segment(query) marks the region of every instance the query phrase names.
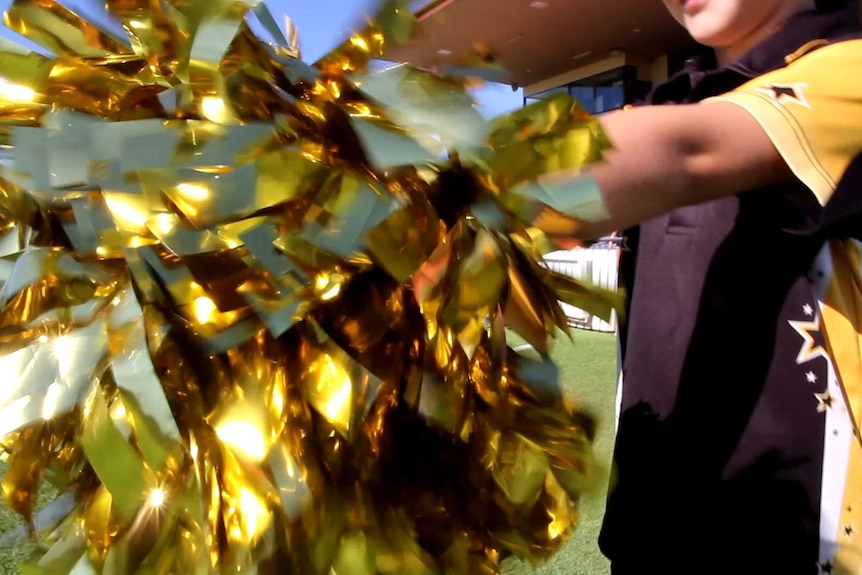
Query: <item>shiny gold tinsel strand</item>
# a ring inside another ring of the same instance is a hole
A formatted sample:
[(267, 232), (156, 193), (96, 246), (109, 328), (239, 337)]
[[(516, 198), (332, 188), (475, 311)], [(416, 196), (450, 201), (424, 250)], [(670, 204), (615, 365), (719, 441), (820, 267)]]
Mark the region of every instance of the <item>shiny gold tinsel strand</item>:
[[(16, 0), (5, 16), (6, 26), (43, 47), (50, 57), (6, 42), (0, 48), (0, 142), (11, 149), (0, 178), (0, 435), (7, 462), (2, 497), (31, 527), (9, 537), (39, 536), (50, 547), (31, 561), (28, 573), (193, 574), (244, 572), (354, 575), (495, 573), (505, 555), (545, 558), (563, 542), (577, 521), (577, 501), (591, 467), (589, 419), (564, 401), (550, 361), (522, 358), (506, 345), (506, 328), (514, 329), (543, 353), (556, 328), (566, 328), (559, 299), (607, 316), (620, 299), (543, 268), (540, 244), (528, 222), (544, 205), (566, 213), (572, 196), (542, 182), (541, 175), (594, 162), (607, 144), (594, 121), (569, 99), (557, 97), (487, 124), (474, 109), (462, 79), (399, 64), (373, 73), (368, 64), (414, 32), (414, 17), (397, 1), (384, 2), (368, 25), (314, 65), (302, 63), (294, 31), (284, 36), (262, 2), (229, 0), (106, 0), (106, 12), (126, 33), (121, 38), (50, 0)], [(60, 496), (35, 514), (37, 494), (46, 477), (61, 486)]]

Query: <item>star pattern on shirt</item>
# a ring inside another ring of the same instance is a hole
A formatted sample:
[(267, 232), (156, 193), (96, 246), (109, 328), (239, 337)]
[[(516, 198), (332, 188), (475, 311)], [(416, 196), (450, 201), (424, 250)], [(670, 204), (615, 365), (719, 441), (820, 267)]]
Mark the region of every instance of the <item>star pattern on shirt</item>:
[(803, 312), (806, 316), (810, 317), (814, 315), (814, 311), (813, 307), (809, 304), (806, 303), (802, 308)]
[(822, 413), (832, 408), (833, 406), (834, 399), (829, 390), (828, 390), (823, 393), (816, 393), (814, 394), (818, 402), (817, 409), (817, 413)]
[(810, 371), (806, 373), (806, 378), (808, 382), (813, 384), (817, 382), (818, 379), (816, 374), (812, 371)]
[(828, 575), (833, 573), (834, 569), (834, 565), (831, 560), (827, 561), (818, 563), (819, 573), (821, 575)]
[(852, 537), (856, 532), (854, 526), (850, 524), (847, 524), (843, 526), (843, 531), (846, 537)]
[(773, 100), (782, 105), (793, 103), (810, 109), (812, 107), (805, 96), (805, 91), (808, 87), (807, 83), (800, 83), (778, 84), (771, 83), (757, 89), (757, 91), (768, 96)]
[(812, 321), (789, 321), (790, 326), (802, 337), (803, 343), (797, 356), (796, 361), (797, 364), (803, 364), (818, 358), (828, 358), (826, 351), (821, 345), (817, 344), (812, 334), (820, 331), (820, 321), (819, 317), (815, 317)]

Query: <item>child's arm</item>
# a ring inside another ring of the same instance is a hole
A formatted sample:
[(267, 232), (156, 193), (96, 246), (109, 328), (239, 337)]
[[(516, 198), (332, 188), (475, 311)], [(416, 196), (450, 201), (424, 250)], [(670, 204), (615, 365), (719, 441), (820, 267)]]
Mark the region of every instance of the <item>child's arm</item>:
[[(821, 207), (828, 203), (849, 166), (862, 155), (862, 73), (862, 39), (826, 46), (778, 71), (758, 78), (736, 91), (700, 104), (639, 108), (602, 117), (602, 123), (614, 147), (604, 162), (591, 167), (588, 175), (596, 180), (609, 216), (601, 220), (581, 218), (576, 213), (566, 216), (547, 209), (534, 223), (551, 235), (590, 238), (637, 224), (676, 208), (796, 179), (807, 186)], [(840, 203), (848, 209), (862, 211), (862, 193), (855, 198)]]
[[(730, 102), (712, 105), (692, 105), (636, 108), (625, 112), (614, 113), (602, 118), (602, 124), (613, 145), (604, 162), (590, 168), (589, 173), (597, 182), (610, 217), (601, 221), (586, 221), (563, 217), (549, 210), (544, 212), (535, 223), (550, 235), (576, 235), (582, 238), (595, 237), (645, 221), (676, 208), (759, 187), (790, 180), (794, 177), (755, 118)], [(554, 176), (566, 178), (565, 172)]]

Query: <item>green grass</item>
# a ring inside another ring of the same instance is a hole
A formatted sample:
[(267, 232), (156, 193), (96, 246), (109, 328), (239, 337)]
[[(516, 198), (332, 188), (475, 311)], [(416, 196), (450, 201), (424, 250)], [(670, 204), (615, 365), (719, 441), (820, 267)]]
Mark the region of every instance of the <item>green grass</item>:
[[(10, 547), (0, 548), (0, 575), (12, 575), (18, 573), (18, 565), (32, 557), (36, 549), (36, 543), (27, 541)], [(19, 517), (0, 503), (0, 536), (25, 524)], [(39, 493), (37, 507), (41, 508), (51, 502), (56, 491), (51, 485), (46, 483)], [(0, 463), (0, 474), (5, 473), (6, 467), (5, 463)]]
[(610, 573), (609, 563), (596, 546), (604, 510), (607, 484), (613, 445), (616, 384), (616, 340), (614, 335), (575, 330), (573, 344), (563, 338), (558, 340), (551, 355), (561, 370), (561, 380), (568, 392), (573, 393), (599, 421), (595, 450), (598, 466), (602, 476), (599, 480), (599, 489), (583, 498), (581, 505), (581, 519), (574, 536), (548, 561), (538, 566), (515, 560), (509, 560), (504, 564), (503, 575), (606, 575)]
[[(605, 476), (609, 468), (613, 437), (615, 384), (616, 374), (616, 344), (614, 335), (575, 331), (573, 344), (563, 337), (557, 342), (552, 355), (561, 370), (561, 379), (567, 390), (579, 398), (585, 407), (597, 416), (599, 424), (596, 451), (599, 467)], [(582, 500), (582, 518), (574, 537), (549, 561), (537, 567), (515, 560), (509, 560), (504, 564), (503, 575), (607, 575), (609, 571), (608, 563), (598, 550), (596, 541), (602, 518), (607, 480), (606, 476), (600, 480), (601, 489)], [(34, 548), (28, 544), (12, 548), (0, 549), (0, 575), (12, 575), (17, 573), (17, 564), (28, 557)], [(0, 535), (21, 524), (18, 518), (0, 505)]]

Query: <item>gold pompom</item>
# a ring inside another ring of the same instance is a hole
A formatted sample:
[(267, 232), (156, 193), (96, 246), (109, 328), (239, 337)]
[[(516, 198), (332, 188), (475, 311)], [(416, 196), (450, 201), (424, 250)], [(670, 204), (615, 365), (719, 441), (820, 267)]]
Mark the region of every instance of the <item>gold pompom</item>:
[[(539, 560), (559, 547), (577, 521), (577, 502), (591, 468), (591, 419), (564, 401), (551, 360), (522, 357), (507, 345), (507, 330), (518, 332), (547, 358), (548, 340), (566, 324), (560, 299), (607, 317), (620, 298), (553, 273), (541, 265), (541, 240), (529, 226), (538, 206), (557, 206), (550, 191), (524, 185), (553, 170), (577, 169), (599, 158), (607, 143), (594, 120), (568, 98), (557, 97), (488, 123), (476, 111), (466, 88), (469, 80), (400, 64), (373, 72), (368, 64), (414, 32), (414, 17), (400, 2), (386, 1), (366, 27), (312, 66), (301, 61), (294, 35), (284, 36), (262, 2), (231, 0), (106, 0), (106, 11), (125, 35), (103, 29), (49, 0), (16, 0), (4, 18), (7, 26), (45, 48), (46, 56), (5, 42), (0, 48), (0, 140), (11, 152), (0, 174), (0, 445), (8, 462), (2, 497), (31, 526), (20, 537), (39, 537), (49, 549), (32, 560), (31, 573), (165, 574), (268, 573), (383, 575), (495, 573), (507, 554)], [(37, 494), (47, 478), (60, 488), (58, 498), (36, 514)]]

